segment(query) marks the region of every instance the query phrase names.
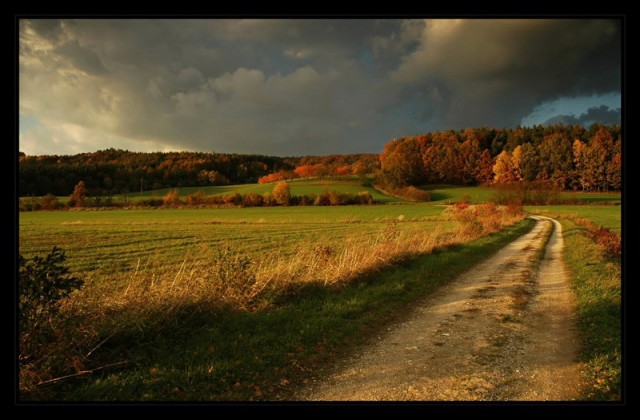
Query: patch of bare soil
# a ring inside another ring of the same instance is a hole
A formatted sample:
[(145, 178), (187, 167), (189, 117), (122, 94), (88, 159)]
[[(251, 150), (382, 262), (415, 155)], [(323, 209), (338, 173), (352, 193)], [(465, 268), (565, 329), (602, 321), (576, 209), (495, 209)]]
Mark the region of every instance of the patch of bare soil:
[[(380, 333), (377, 342), (342, 362), (329, 377), (320, 378), (297, 395), (300, 400), (341, 400), (345, 401), (368, 400), (431, 400), (435, 401), (460, 400), (574, 400), (580, 397), (580, 366), (575, 361), (579, 347), (573, 317), (575, 303), (561, 259), (563, 242), (560, 223), (551, 219), (535, 215), (538, 224), (531, 231), (512, 242), (493, 256), (473, 268), (417, 305), (408, 320)], [(535, 257), (546, 247), (542, 261)], [(548, 230), (553, 228), (553, 233), (545, 245)]]

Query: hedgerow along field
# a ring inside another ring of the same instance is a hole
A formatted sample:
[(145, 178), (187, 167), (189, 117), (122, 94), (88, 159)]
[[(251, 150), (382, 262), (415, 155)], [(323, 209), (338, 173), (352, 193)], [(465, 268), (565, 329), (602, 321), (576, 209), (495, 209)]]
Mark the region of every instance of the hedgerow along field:
[[(339, 180), (331, 179), (296, 179), (288, 181), (291, 190), (291, 194), (295, 196), (308, 196), (312, 197), (321, 193), (325, 190), (334, 190), (341, 193), (355, 194), (365, 191), (370, 193), (375, 201), (379, 203), (402, 202), (406, 200), (404, 200), (389, 196), (377, 190), (370, 185), (371, 181), (370, 179), (363, 184), (357, 177), (346, 177)], [(243, 195), (249, 193), (262, 194), (270, 192), (273, 190), (275, 183), (270, 183), (260, 184), (257, 183), (253, 184), (232, 185), (224, 186), (192, 187), (182, 187), (176, 188), (181, 198), (201, 191), (205, 197), (218, 195), (233, 194), (237, 193)], [(136, 202), (141, 199), (156, 198), (161, 198), (167, 194), (171, 189), (164, 189), (145, 191), (141, 193), (130, 193), (128, 199), (132, 202)], [(123, 199), (123, 195), (116, 195), (114, 199)]]
[[(335, 190), (342, 193), (356, 194), (362, 191), (370, 192), (375, 201), (380, 203), (407, 202), (404, 199), (390, 196), (383, 193), (368, 185), (363, 185), (356, 179), (351, 180), (293, 180), (289, 182), (292, 195), (306, 195), (313, 196), (321, 193), (324, 189)], [(435, 204), (442, 204), (459, 201), (468, 198), (470, 203), (475, 204), (490, 201), (496, 190), (489, 186), (463, 186), (439, 184), (420, 187), (431, 193), (431, 202)], [(206, 196), (238, 193), (243, 194), (250, 193), (263, 194), (269, 192), (273, 189), (274, 183), (266, 184), (252, 184), (221, 186), (176, 188), (181, 197), (201, 191)], [(605, 203), (620, 203), (620, 192), (604, 193), (582, 192), (560, 192), (560, 197), (579, 202), (596, 204)], [(161, 198), (168, 193), (170, 189), (158, 189), (160, 190), (145, 191), (141, 194), (131, 193), (129, 199), (134, 202), (146, 198)]]
[[(363, 191), (369, 192), (376, 203), (406, 203), (404, 199), (387, 195), (377, 190), (369, 184), (373, 181), (369, 178), (364, 185), (356, 176), (339, 180), (331, 179), (296, 179), (289, 181), (292, 195), (302, 196), (300, 195), (314, 196), (321, 193), (326, 189), (345, 193), (356, 194)], [(473, 204), (491, 201), (496, 189), (490, 186), (466, 186), (439, 184), (421, 186), (420, 188), (431, 193), (431, 204), (447, 204), (467, 200)], [(243, 195), (247, 193), (264, 194), (272, 191), (275, 183), (268, 183), (264, 184), (251, 184), (199, 187), (181, 187), (175, 188), (182, 199), (189, 195), (201, 191), (205, 197), (237, 193)], [(582, 204), (613, 204), (622, 202), (620, 192), (603, 193), (585, 192), (571, 192), (563, 191), (558, 194), (562, 198)], [(141, 200), (153, 198), (161, 199), (172, 189), (162, 189), (139, 192), (132, 192), (126, 195), (126, 200), (135, 204)], [(117, 201), (125, 200), (125, 196), (121, 194), (112, 197)], [(66, 203), (68, 197), (58, 197), (61, 203)]]

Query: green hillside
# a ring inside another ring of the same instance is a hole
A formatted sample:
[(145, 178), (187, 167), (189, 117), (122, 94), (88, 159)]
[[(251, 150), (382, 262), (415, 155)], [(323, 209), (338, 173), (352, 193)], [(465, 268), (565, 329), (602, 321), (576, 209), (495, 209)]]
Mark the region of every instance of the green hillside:
[[(368, 191), (376, 202), (402, 202), (404, 200), (386, 195), (369, 186), (363, 186), (359, 181), (353, 180), (323, 180), (314, 179), (310, 180), (290, 180), (291, 194), (297, 196), (304, 196), (302, 195), (314, 196), (320, 194), (324, 189), (333, 190), (343, 193), (347, 193), (356, 194), (363, 191)], [(196, 187), (181, 187), (177, 189), (181, 197), (201, 191), (206, 196), (211, 196), (237, 193), (243, 195), (249, 193), (263, 194), (271, 191), (276, 183), (270, 183), (266, 184), (251, 184), (220, 186)], [(161, 198), (168, 193), (170, 189), (157, 189), (159, 190), (146, 191), (141, 194), (130, 194), (129, 199), (135, 202), (141, 199), (156, 198)], [(113, 198), (122, 199), (123, 195), (118, 195)]]

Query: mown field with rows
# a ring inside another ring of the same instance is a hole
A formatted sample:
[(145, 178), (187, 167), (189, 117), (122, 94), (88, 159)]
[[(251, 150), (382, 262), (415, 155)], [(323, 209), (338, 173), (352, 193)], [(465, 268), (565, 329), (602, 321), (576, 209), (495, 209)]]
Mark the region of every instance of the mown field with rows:
[(445, 230), (453, 227), (450, 222), (440, 223), (443, 207), (425, 204), (409, 205), (330, 207), (187, 209), (34, 212), (20, 214), (20, 250), (25, 256), (48, 252), (54, 244), (65, 249), (72, 269), (84, 272), (98, 270), (109, 274), (134, 270), (138, 260), (154, 262), (169, 267), (180, 262), (200, 246), (229, 248), (256, 257), (265, 252), (281, 251), (284, 258), (295, 251), (298, 243), (317, 244), (339, 248), (346, 238), (374, 236), (395, 225), (399, 230), (420, 228)]

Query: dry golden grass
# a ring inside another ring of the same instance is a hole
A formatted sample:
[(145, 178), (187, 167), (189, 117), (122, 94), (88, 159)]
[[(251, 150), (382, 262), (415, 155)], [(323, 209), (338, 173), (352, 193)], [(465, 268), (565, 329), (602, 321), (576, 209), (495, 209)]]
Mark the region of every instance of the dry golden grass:
[(258, 298), (266, 293), (276, 293), (293, 285), (311, 282), (319, 282), (327, 286), (337, 285), (357, 279), (360, 275), (388, 267), (404, 259), (430, 253), (435, 249), (466, 242), (497, 231), (522, 219), (525, 214), (490, 204), (482, 204), (461, 209), (452, 208), (448, 217), (459, 222), (460, 227), (454, 232), (438, 229), (398, 229), (398, 221), (391, 222), (386, 228), (371, 238), (355, 237), (347, 238), (340, 249), (335, 249), (322, 243), (301, 243), (294, 253), (277, 249), (265, 254), (251, 257), (228, 250), (214, 251), (204, 245), (195, 247), (174, 271), (167, 271), (156, 267), (153, 261), (138, 261), (138, 265), (129, 278), (118, 286), (104, 284), (87, 287), (75, 296), (74, 301), (87, 308), (119, 309), (130, 308), (139, 311), (146, 307), (156, 307), (160, 304), (168, 314), (186, 303), (193, 304), (227, 303), (238, 309), (248, 310), (260, 308), (263, 303)]

